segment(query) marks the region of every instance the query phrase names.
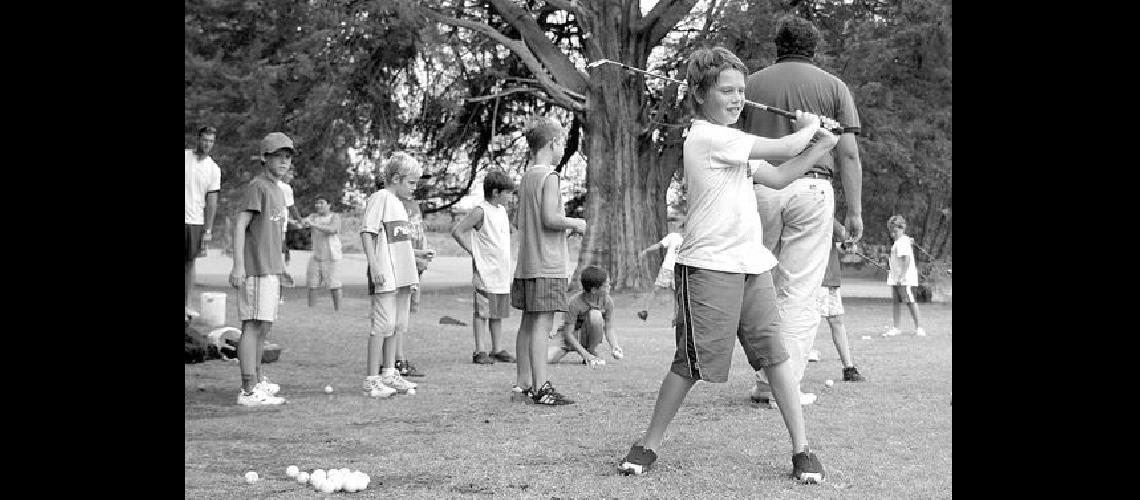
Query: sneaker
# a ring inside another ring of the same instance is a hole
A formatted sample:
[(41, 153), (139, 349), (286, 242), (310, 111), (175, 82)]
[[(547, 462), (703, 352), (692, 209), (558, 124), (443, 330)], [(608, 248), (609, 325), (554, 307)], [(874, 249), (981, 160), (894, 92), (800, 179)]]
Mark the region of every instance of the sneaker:
[(534, 394), (532, 388), (523, 389), (516, 385), (512, 386), (511, 402), (523, 402), (527, 404), (534, 404), (533, 396)]
[(642, 310), (637, 312), (637, 317), (643, 321), (646, 321), (648, 316), (648, 311), (646, 310)]
[(261, 381), (255, 385), (255, 388), (260, 388), (267, 394), (271, 396), (275, 396), (280, 390), (280, 386), (278, 384), (272, 383), (266, 376), (262, 376)]
[(809, 450), (805, 449), (805, 451), (794, 454), (792, 461), (793, 465), (792, 477), (798, 481), (809, 484), (817, 484), (823, 482), (825, 474), (822, 464), (816, 455)]
[(624, 354), (622, 349), (619, 347), (614, 347), (611, 352), (611, 354), (615, 360), (620, 360), (624, 358)]
[[(758, 392), (754, 386), (750, 393), (750, 398), (753, 404), (768, 404), (773, 409), (778, 409), (778, 405), (775, 399), (770, 393)], [(811, 405), (816, 401), (817, 395), (813, 393), (800, 393), (800, 402), (801, 406)]]
[(818, 362), (820, 359), (820, 351), (813, 349), (808, 353), (806, 358), (808, 362)]
[(490, 356), (487, 352), (482, 351), (478, 352), (473, 352), (473, 363), (478, 364), (495, 364), (495, 359)]
[(763, 404), (775, 401), (770, 392), (760, 391), (759, 388), (754, 385), (750, 391), (749, 394), (751, 402), (757, 404)]
[(379, 397), (386, 398), (396, 393), (396, 390), (383, 384), (379, 375), (367, 376), (362, 384), (363, 388), (364, 394), (371, 397)]
[(847, 367), (843, 369), (843, 381), (848, 382), (859, 382), (866, 381), (866, 378), (859, 373), (856, 367), (852, 366), (853, 367)]
[(918, 336), (925, 336), (927, 335), (923, 327), (917, 327), (915, 331), (915, 335)]
[(647, 449), (640, 445), (634, 445), (618, 467), (619, 474), (628, 475), (639, 475), (648, 471), (656, 461), (657, 455), (653, 450)]
[(601, 358), (596, 356), (590, 359), (583, 359), (582, 362), (585, 366), (593, 367), (605, 365), (605, 361)]
[(255, 386), (253, 390), (248, 394), (243, 390), (239, 390), (237, 401), (238, 405), (249, 406), (278, 405), (286, 403), (285, 398), (269, 395), (263, 390)]
[(516, 358), (510, 353), (504, 349), (497, 352), (493, 352), (488, 355), (499, 362), (512, 363), (516, 362)]
[(532, 397), (535, 404), (548, 405), (565, 405), (574, 404), (573, 400), (568, 399), (554, 389), (551, 383), (547, 380)]
[(426, 374), (417, 370), (413, 363), (408, 360), (396, 360), (396, 368), (399, 374), (403, 377), (424, 377)]
[(887, 337), (896, 336), (900, 334), (900, 330), (896, 327), (892, 327), (882, 334), (883, 337)]
[(402, 376), (397, 373), (396, 375), (388, 376), (381, 376), (380, 380), (383, 384), (392, 388), (402, 393), (406, 393), (410, 389), (415, 389), (418, 385), (402, 378)]

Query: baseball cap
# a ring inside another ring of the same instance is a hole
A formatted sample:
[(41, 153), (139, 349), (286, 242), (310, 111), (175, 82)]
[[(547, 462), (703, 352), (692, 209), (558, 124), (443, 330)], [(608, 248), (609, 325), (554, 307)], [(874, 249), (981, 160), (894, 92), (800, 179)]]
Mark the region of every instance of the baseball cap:
[(292, 140), (282, 132), (272, 132), (265, 136), (261, 143), (261, 154), (267, 154), (272, 153), (285, 148), (295, 152), (295, 148)]

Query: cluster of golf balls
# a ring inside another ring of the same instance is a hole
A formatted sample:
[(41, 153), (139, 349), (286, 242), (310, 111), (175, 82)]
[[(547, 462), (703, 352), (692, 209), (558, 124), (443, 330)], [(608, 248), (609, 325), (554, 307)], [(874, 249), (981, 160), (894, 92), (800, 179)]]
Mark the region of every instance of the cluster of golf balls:
[[(352, 472), (349, 468), (333, 469), (317, 469), (311, 472), (301, 471), (295, 466), (289, 466), (286, 470), (286, 475), (295, 479), (300, 483), (308, 485), (322, 493), (330, 493), (341, 491), (352, 493), (366, 489), (371, 479), (367, 474), (357, 470)], [(249, 474), (257, 473), (247, 473), (247, 481)]]

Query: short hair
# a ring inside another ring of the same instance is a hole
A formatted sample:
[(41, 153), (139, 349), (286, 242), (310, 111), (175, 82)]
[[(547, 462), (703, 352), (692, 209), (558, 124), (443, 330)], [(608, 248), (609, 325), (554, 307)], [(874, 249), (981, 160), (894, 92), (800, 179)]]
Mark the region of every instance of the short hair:
[(527, 142), (529, 148), (532, 154), (542, 148), (554, 141), (554, 139), (564, 135), (565, 131), (561, 125), (552, 118), (536, 115), (530, 118), (527, 124), (524, 128), (523, 134)]
[(788, 14), (781, 18), (774, 41), (776, 46), (776, 53), (777, 57), (788, 55), (801, 55), (809, 58), (814, 56), (816, 47), (820, 38), (820, 33), (810, 20), (792, 14)]
[(217, 131), (215, 127), (211, 126), (203, 126), (198, 129), (198, 137), (202, 137), (203, 135), (212, 134), (216, 135)]
[(888, 227), (899, 227), (905, 229), (907, 225), (905, 218), (901, 215), (895, 215), (891, 216), (888, 220)]
[(585, 292), (589, 292), (601, 286), (605, 283), (608, 278), (608, 272), (597, 266), (591, 265), (584, 268), (580, 276), (580, 280), (582, 287)]
[(712, 48), (704, 48), (696, 50), (690, 55), (686, 71), (686, 82), (691, 95), (704, 97), (717, 80), (721, 72), (730, 69), (739, 70), (742, 74), (747, 75), (747, 68), (737, 56), (723, 47), (717, 46)]
[(422, 174), (423, 170), (418, 161), (406, 153), (402, 152), (395, 152), (383, 163), (385, 183), (391, 183), (396, 177), (407, 178), (410, 176), (417, 178)]
[(498, 189), (501, 192), (515, 191), (515, 187), (514, 183), (511, 179), (505, 172), (499, 170), (495, 170), (487, 173), (484, 179), (483, 184), (484, 197), (487, 198), (494, 196), (494, 190)]
[(322, 195), (314, 198), (314, 203), (318, 201), (324, 201), (327, 203), (329, 203), (329, 199)]

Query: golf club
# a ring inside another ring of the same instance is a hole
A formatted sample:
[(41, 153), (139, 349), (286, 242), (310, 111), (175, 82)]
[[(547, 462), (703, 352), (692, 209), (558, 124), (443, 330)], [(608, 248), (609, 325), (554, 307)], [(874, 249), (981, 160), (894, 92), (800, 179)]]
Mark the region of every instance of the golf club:
[(865, 261), (873, 265), (883, 271), (889, 274), (889, 270), (885, 268), (869, 257), (858, 251), (857, 247), (853, 244), (843, 243), (840, 247), (846, 252), (853, 253), (861, 257)]
[[(628, 71), (635, 72), (676, 83), (682, 85), (687, 85), (686, 82), (648, 71), (637, 68), (626, 64), (606, 59), (600, 59), (586, 64), (586, 68), (594, 68), (606, 63), (617, 65)], [(796, 116), (794, 112), (789, 111), (775, 107), (766, 105), (745, 99), (744, 103), (758, 108), (762, 110), (774, 113), (794, 120)], [(843, 133), (843, 127), (828, 130), (837, 136)]]

